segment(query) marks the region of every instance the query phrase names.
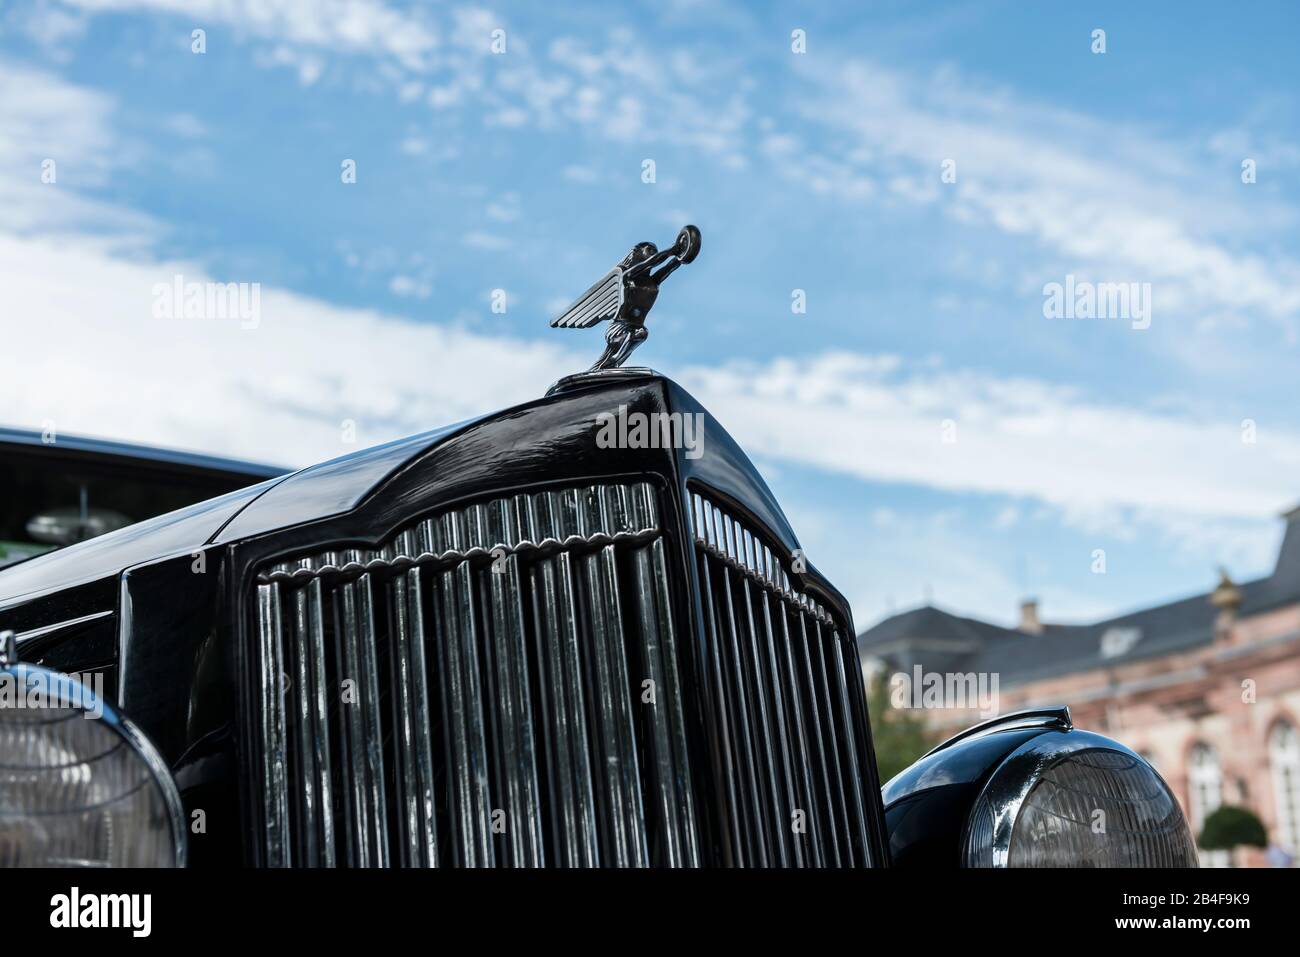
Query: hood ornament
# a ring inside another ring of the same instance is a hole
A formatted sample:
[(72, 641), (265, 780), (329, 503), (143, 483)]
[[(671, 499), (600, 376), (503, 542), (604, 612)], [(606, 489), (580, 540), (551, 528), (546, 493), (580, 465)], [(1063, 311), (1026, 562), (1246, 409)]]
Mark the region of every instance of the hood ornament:
[[(679, 266), (692, 262), (699, 253), (701, 238), (699, 228), (688, 224), (679, 233), (673, 246), (661, 251), (652, 243), (644, 242), (636, 244), (623, 260), (592, 286), (562, 314), (549, 324), (554, 328), (588, 328), (609, 319), (604, 352), (583, 376), (619, 369), (628, 357), (649, 335), (644, 323), (657, 298), (660, 284)], [(558, 382), (553, 391), (579, 376), (572, 376)]]

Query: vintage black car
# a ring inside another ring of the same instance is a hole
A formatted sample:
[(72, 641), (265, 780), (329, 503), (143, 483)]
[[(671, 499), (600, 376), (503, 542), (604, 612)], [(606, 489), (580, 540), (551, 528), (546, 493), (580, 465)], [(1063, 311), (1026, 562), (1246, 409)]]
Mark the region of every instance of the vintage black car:
[[(607, 353), (592, 371), (567, 378), (532, 402), (279, 476), (0, 570), (0, 675), (10, 686), (70, 695), (75, 674), (96, 693), (42, 712), (0, 706), (0, 864), (150, 864), (302, 866), (1005, 866), (1195, 865), (1195, 850), (1179, 807), (1149, 764), (1116, 742), (1073, 728), (1064, 708), (1004, 716), (946, 743), (880, 790), (849, 604), (807, 560), (779, 504), (737, 442), (681, 387), (658, 373), (619, 365), (640, 340), (659, 280), (698, 251), (698, 233), (685, 231), (669, 251), (642, 244), (556, 323), (580, 326), (611, 319)], [(639, 440), (598, 441), (614, 416), (655, 424)], [(697, 445), (668, 440), (683, 421), (698, 423)]]

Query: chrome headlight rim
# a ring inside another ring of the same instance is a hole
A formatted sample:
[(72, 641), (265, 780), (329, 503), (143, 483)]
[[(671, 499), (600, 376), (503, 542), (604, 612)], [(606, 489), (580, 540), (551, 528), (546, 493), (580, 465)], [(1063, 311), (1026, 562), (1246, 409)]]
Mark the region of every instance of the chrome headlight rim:
[[(1097, 733), (1076, 729), (1047, 731), (1022, 744), (1005, 757), (992, 773), (974, 801), (963, 828), (960, 846), (963, 866), (980, 866), (971, 864), (973, 835), (983, 845), (990, 844), (992, 857), (990, 867), (1007, 870), (1015, 827), (1026, 800), (1048, 770), (1064, 759), (1084, 752), (1097, 751), (1122, 754), (1147, 767), (1178, 806), (1169, 786), (1147, 760), (1123, 744)], [(992, 814), (991, 835), (975, 835), (981, 813)]]
[[(10, 676), (24, 688), (34, 675), (63, 701), (80, 701), (81, 720), (101, 721), (118, 733), (148, 770), (165, 804), (175, 852), (175, 868), (185, 868), (188, 858), (188, 836), (183, 802), (174, 779), (165, 761), (147, 736), (117, 708), (69, 675), (42, 666), (9, 659), (6, 655), (5, 636), (0, 635), (0, 676)], [(87, 718), (83, 713), (93, 710), (102, 712)]]

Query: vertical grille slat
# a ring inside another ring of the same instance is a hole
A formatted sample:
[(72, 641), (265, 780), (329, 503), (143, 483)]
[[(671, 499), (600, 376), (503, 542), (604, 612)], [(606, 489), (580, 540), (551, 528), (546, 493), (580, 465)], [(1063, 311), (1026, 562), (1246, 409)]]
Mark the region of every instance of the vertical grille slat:
[(775, 704), (771, 699), (771, 688), (765, 670), (765, 641), (756, 627), (753, 611), (753, 598), (748, 577), (739, 574), (738, 581), (741, 629), (748, 641), (746, 668), (754, 711), (753, 719), (761, 762), (762, 771), (759, 775), (764, 795), (764, 827), (779, 866), (789, 867), (790, 861), (786, 822), (781, 796), (783, 789), (776, 737)]
[(597, 554), (583, 559), (592, 615), (593, 656), (597, 687), (597, 706), (602, 774), (597, 776), (603, 783), (606, 806), (606, 820), (613, 864), (622, 867), (644, 865), (647, 852), (643, 826), (643, 809), (636, 752), (633, 746), (629, 679), (623, 645), (624, 639), (613, 546), (606, 546)]
[(311, 705), (310, 724), (315, 768), (318, 778), (318, 816), (320, 828), (320, 854), (316, 863), (332, 868), (336, 862), (334, 793), (331, 760), (331, 740), (325, 654), (325, 628), (323, 592), (320, 581), (314, 581), (301, 591), (305, 602), (305, 640), (308, 646), (303, 652), (310, 656)]
[(399, 780), (401, 823), (401, 864), (412, 867), (437, 866), (438, 856), (434, 793), (434, 783), (427, 665), (424, 646), (425, 633), (421, 597), (421, 571), (416, 567), (397, 577), (392, 584), (390, 592), (394, 641), (392, 669), (397, 690), (394, 706), (395, 724), (399, 738)]
[(293, 777), (293, 789), (298, 799), (298, 812), (303, 823), (296, 831), (297, 847), (295, 859), (308, 866), (330, 865), (333, 861), (333, 815), (330, 773), (329, 738), (324, 674), (325, 666), (321, 640), (324, 630), (319, 583), (315, 582), (293, 595), (293, 648), (292, 693), (297, 725), (296, 772)]
[(268, 799), (264, 810), (264, 821), (267, 863), (273, 866), (287, 866), (291, 861), (288, 839), (289, 809), (287, 772), (283, 683), (281, 596), (278, 586), (260, 585), (257, 590), (259, 623), (261, 642), (261, 666), (259, 678), (261, 698), (261, 732), (266, 745), (262, 760), (263, 782)]
[(535, 613), (548, 679), (543, 691), (550, 703), (544, 728), (548, 729), (551, 801), (558, 809), (554, 839), (564, 866), (596, 866), (600, 862), (597, 837), (597, 816), (592, 786), (592, 769), (587, 745), (588, 727), (579, 642), (580, 623), (577, 617), (570, 555), (563, 554), (542, 561), (534, 571), (536, 600), (539, 606)]
[(748, 786), (742, 789), (748, 834), (749, 855), (756, 866), (770, 866), (766, 833), (767, 814), (758, 753), (753, 728), (756, 712), (747, 689), (748, 680), (741, 636), (733, 601), (732, 571), (725, 566), (720, 569), (718, 586), (722, 600), (722, 617), (730, 657), (725, 668), (729, 673), (733, 726), (739, 734), (738, 746)]
[(864, 756), (870, 757), (869, 744), (854, 718), (864, 692), (860, 685), (850, 685), (837, 621), (818, 601), (793, 586), (794, 579), (759, 531), (703, 493), (692, 493), (689, 510), (697, 556), (705, 640), (718, 650), (712, 660), (718, 727), (729, 721), (727, 744), (737, 760), (738, 789), (749, 793), (731, 797), (730, 779), (725, 775), (731, 807), (739, 811), (727, 832), (733, 862), (793, 866), (868, 866), (879, 859), (869, 841), (869, 811), (863, 787)]
[(726, 799), (720, 812), (725, 821), (724, 830), (730, 839), (728, 864), (744, 867), (748, 859), (746, 851), (747, 843), (742, 833), (744, 828), (736, 769), (737, 756), (732, 731), (733, 719), (724, 668), (727, 656), (717, 619), (710, 565), (707, 555), (699, 555), (697, 568), (701, 583), (704, 629), (708, 646), (708, 657), (714, 665), (711, 672), (715, 711), (712, 717), (714, 724), (714, 764)]
[(857, 757), (858, 751), (855, 741), (856, 733), (851, 711), (848, 680), (842, 652), (842, 640), (838, 632), (831, 631), (830, 639), (834, 652), (837, 695), (840, 706), (840, 714), (845, 740), (846, 770), (853, 810), (854, 836), (858, 842), (859, 854), (866, 854), (869, 846), (867, 832), (865, 803), (862, 788), (863, 773)]
[[(781, 724), (785, 757), (789, 774), (787, 788), (790, 805), (790, 829), (797, 861), (800, 866), (819, 865), (820, 859), (809, 836), (816, 826), (816, 815), (813, 808), (813, 791), (809, 778), (809, 762), (805, 748), (805, 733), (798, 689), (794, 679), (794, 666), (790, 651), (790, 633), (784, 610), (776, 600), (765, 594), (758, 600), (763, 602), (763, 620), (767, 628), (768, 648), (773, 656), (772, 663), (773, 680), (784, 714)], [(803, 815), (802, 831), (794, 831), (793, 816), (797, 811)], [(771, 625), (774, 615), (780, 631)]]
[(444, 697), (444, 717), (450, 728), (454, 758), (452, 776), (456, 783), (453, 832), (456, 836), (462, 867), (491, 866), (494, 862), (491, 828), (492, 807), (490, 802), (488, 757), (478, 654), (479, 640), (474, 611), (474, 595), (469, 562), (463, 561), (442, 576), (441, 591), (447, 654), (445, 669), (447, 685)]
[(765, 530), (700, 493), (688, 494), (686, 540), (660, 520), (677, 505), (650, 482), (622, 482), (531, 491), (455, 505), (396, 530), (372, 547), (354, 541), (273, 560), (259, 569), (249, 594), (251, 721), (245, 728), (256, 778), (249, 795), (260, 823), (256, 859), (272, 866), (534, 867), (539, 866), (850, 866), (876, 862), (871, 798), (862, 780), (870, 755), (869, 732), (845, 622), (804, 593)]
[(490, 577), (494, 661), (496, 670), (496, 711), (500, 716), (500, 744), (501, 772), (508, 809), (506, 831), (511, 863), (519, 867), (534, 867), (542, 864), (542, 840), (538, 811), (539, 803), (525, 643), (520, 575), (517, 557), (511, 556), (485, 573)]
[(814, 654), (807, 631), (806, 623), (801, 615), (796, 618), (799, 631), (793, 649), (801, 667), (801, 698), (807, 702), (809, 750), (814, 756), (820, 784), (818, 805), (819, 817), (826, 825), (826, 835), (829, 839), (827, 862), (834, 866), (841, 866), (838, 829), (834, 822), (838, 819), (831, 783), (831, 768), (826, 734), (823, 730), (826, 718), (818, 704), (819, 699), (818, 688), (813, 668)]
[(840, 846), (842, 865), (852, 866), (855, 860), (852, 845), (847, 839), (848, 821), (850, 811), (846, 786), (841, 765), (841, 753), (840, 735), (835, 718), (837, 713), (833, 706), (825, 659), (825, 650), (819, 626), (814, 621), (809, 636), (813, 673), (821, 712), (824, 718), (823, 729), (826, 735), (824, 742), (826, 749), (825, 755), (830, 783), (830, 796), (834, 806), (837, 840)]
[(655, 692), (651, 708), (667, 712), (651, 725), (654, 732), (650, 744), (656, 797), (664, 827), (661, 837), (667, 863), (671, 866), (699, 866), (694, 807), (684, 721), (681, 706), (681, 684), (677, 669), (676, 639), (671, 617), (666, 561), (662, 541), (657, 540), (650, 545), (635, 550), (633, 556), (641, 633), (647, 637), (642, 646), (642, 667)]
[(348, 715), (349, 749), (351, 760), (349, 765), (356, 838), (356, 865), (362, 867), (388, 865), (388, 851), (384, 767), (374, 615), (369, 575), (362, 575), (358, 580), (341, 588), (343, 626), (339, 632), (343, 645), (346, 669), (344, 707)]

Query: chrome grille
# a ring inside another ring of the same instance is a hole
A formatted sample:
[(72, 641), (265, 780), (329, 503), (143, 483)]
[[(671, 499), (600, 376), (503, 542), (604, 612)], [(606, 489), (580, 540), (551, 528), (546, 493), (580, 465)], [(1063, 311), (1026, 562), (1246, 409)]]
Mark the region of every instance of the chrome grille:
[(729, 837), (730, 863), (740, 866), (868, 866), (873, 863), (863, 773), (871, 759), (861, 683), (857, 676), (856, 654), (828, 609), (794, 587), (782, 563), (754, 529), (705, 495), (692, 493), (690, 502), (706, 640), (713, 673), (707, 678), (714, 706), (719, 789), (726, 794), (723, 825)]
[[(700, 617), (686, 638), (672, 595), (689, 570), (674, 567), (654, 485), (628, 482), (521, 494), (449, 509), (404, 528), (380, 548), (319, 551), (263, 567), (256, 580), (252, 754), (256, 755), (257, 860), (271, 866), (695, 866), (706, 862), (744, 866), (863, 866), (877, 862), (869, 841), (869, 733), (848, 625), (800, 590), (760, 529), (699, 491), (688, 496)], [(697, 737), (688, 754), (688, 726)]]
[(272, 866), (585, 866), (698, 865), (700, 858), (668, 566), (656, 492), (648, 483), (602, 485), (511, 496), (443, 512), (401, 532), (380, 549), (323, 551), (268, 567), (257, 578), (256, 659), (262, 862)]

